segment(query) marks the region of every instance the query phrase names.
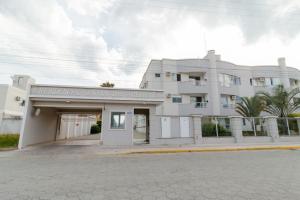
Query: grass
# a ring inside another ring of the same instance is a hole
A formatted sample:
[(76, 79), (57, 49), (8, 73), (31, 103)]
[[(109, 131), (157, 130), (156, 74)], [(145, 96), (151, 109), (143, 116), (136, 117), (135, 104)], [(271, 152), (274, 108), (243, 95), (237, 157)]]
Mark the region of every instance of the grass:
[(16, 148), (18, 146), (19, 136), (18, 134), (7, 134), (3, 135), (0, 135), (0, 149), (3, 148)]

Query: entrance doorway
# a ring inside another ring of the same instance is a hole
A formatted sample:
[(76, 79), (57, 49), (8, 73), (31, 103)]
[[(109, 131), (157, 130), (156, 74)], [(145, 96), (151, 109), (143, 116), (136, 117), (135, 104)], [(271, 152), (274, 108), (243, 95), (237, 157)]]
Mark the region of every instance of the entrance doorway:
[(56, 136), (56, 140), (69, 140), (67, 139), (76, 140), (100, 140), (101, 126), (101, 112), (98, 113), (94, 112), (59, 112), (58, 115), (58, 123)]
[(144, 143), (149, 143), (150, 138), (149, 131), (149, 124), (150, 126), (149, 119), (149, 109), (134, 109), (134, 113), (133, 134), (133, 140), (135, 144)]

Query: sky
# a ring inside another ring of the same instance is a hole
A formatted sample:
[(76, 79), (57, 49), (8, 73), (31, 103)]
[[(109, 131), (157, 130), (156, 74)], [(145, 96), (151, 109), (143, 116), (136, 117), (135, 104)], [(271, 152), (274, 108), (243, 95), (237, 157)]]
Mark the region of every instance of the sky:
[(300, 0), (149, 0), (14, 0), (0, 0), (0, 83), (11, 83), (10, 77), (14, 74), (26, 74), (35, 78), (37, 83), (44, 84), (55, 84), (96, 86), (107, 81), (114, 82), (117, 87), (137, 88), (151, 59), (169, 58), (173, 59), (194, 58), (203, 58), (209, 50), (214, 49), (217, 54), (221, 54), (223, 60), (242, 65), (277, 65), (277, 57), (286, 57), (288, 65), (300, 69)]

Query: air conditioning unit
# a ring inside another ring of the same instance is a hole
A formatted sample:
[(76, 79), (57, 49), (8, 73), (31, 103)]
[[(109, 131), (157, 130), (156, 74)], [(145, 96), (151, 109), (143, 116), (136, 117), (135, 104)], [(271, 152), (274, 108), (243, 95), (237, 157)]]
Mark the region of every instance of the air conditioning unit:
[(231, 100), (236, 100), (238, 98), (236, 96), (232, 95), (231, 98)]
[(171, 98), (172, 95), (171, 94), (167, 94), (166, 96), (167, 98)]
[(166, 72), (166, 77), (170, 77), (171, 76), (171, 72)]

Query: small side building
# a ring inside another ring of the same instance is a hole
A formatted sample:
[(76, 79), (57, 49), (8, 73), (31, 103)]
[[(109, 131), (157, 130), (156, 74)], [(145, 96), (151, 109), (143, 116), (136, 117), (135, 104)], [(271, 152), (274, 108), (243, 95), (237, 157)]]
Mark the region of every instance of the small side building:
[(29, 76), (25, 75), (14, 75), (12, 78), (13, 82), (12, 85), (6, 84), (0, 84), (0, 134), (11, 134), (20, 133), (21, 123), (23, 118), (23, 114), (25, 105), (25, 101), (27, 93), (27, 89), (28, 89), (30, 84), (34, 83), (34, 79)]
[[(62, 116), (66, 114), (90, 114), (101, 115), (102, 130), (98, 140), (105, 145), (131, 145), (136, 142), (141, 142), (141, 137), (145, 143), (151, 143), (152, 138), (156, 133), (160, 133), (160, 119), (155, 115), (160, 114), (156, 107), (164, 101), (163, 91), (155, 90), (129, 89), (90, 87), (64, 86), (52, 85), (31, 85), (29, 94), (26, 101), (25, 112), (25, 117), (23, 121), (19, 144), (19, 149), (24, 148), (30, 145), (55, 141), (60, 140), (63, 128), (61, 122)], [(146, 126), (143, 133), (135, 134), (134, 131), (137, 117), (134, 115), (143, 116), (146, 121)]]

